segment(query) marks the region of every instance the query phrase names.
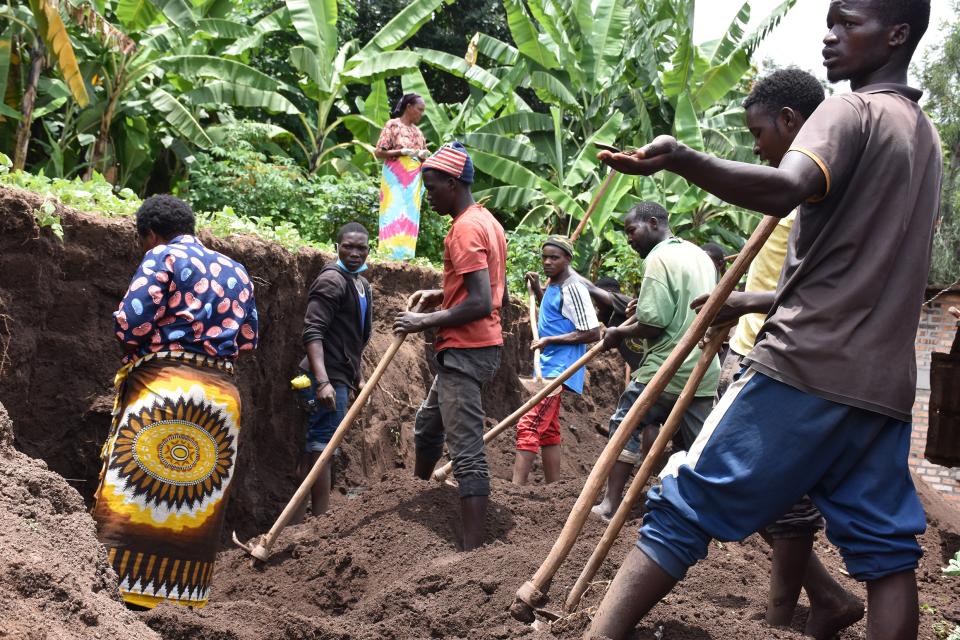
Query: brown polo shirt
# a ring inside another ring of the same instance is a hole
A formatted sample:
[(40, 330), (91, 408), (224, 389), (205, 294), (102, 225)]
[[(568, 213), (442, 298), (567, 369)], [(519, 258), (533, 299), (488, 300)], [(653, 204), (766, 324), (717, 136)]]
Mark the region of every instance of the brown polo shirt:
[(827, 99), (808, 119), (790, 149), (806, 155), (820, 166), (826, 181), (826, 194), (801, 206), (791, 237), (773, 308), (763, 326), (748, 360), (756, 370), (794, 387), (826, 399), (910, 421), (916, 386), (915, 340), (929, 268), (933, 234), (939, 205), (942, 165), (940, 141), (934, 127), (917, 103), (922, 93), (907, 86), (882, 84), (866, 86), (857, 92)]

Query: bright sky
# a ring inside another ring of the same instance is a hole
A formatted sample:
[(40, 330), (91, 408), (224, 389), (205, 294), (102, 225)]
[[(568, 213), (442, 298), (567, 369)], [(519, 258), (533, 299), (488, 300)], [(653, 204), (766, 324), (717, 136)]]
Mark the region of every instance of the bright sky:
[[(762, 44), (754, 58), (758, 63), (770, 57), (779, 67), (793, 65), (811, 72), (819, 78), (826, 79), (821, 56), (822, 38), (826, 31), (826, 15), (830, 0), (799, 0), (787, 16)], [(699, 43), (715, 39), (723, 34), (742, 5), (742, 0), (700, 0), (696, 5), (694, 40)], [(915, 61), (921, 60), (923, 51), (932, 44), (938, 42), (941, 23), (954, 17), (950, 0), (931, 0), (931, 26), (921, 42)], [(782, 0), (751, 0), (751, 18), (748, 33), (780, 4)], [(847, 82), (835, 86), (838, 92), (847, 91)], [(917, 84), (917, 80), (911, 80), (911, 84)]]

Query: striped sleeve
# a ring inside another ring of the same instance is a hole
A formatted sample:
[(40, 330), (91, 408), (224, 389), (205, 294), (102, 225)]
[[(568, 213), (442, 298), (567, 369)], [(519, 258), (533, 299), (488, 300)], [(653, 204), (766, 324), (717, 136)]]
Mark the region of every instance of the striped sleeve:
[(599, 321), (588, 291), (582, 282), (576, 281), (571, 278), (569, 282), (562, 287), (562, 299), (561, 314), (573, 323), (577, 331), (586, 331), (599, 327)]

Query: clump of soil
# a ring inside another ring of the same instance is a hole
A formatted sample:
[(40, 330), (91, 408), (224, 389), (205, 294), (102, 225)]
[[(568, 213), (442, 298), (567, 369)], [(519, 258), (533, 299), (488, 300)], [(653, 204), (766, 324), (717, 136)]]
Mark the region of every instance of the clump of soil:
[(12, 427), (5, 408), (0, 404), (0, 563), (0, 638), (15, 638), (19, 640), (39, 640), (49, 638), (91, 638), (139, 640), (159, 637), (122, 605), (118, 595), (116, 575), (109, 566), (104, 548), (96, 540), (93, 521), (86, 512), (80, 495), (57, 474), (49, 471), (44, 463), (16, 451), (13, 447)]

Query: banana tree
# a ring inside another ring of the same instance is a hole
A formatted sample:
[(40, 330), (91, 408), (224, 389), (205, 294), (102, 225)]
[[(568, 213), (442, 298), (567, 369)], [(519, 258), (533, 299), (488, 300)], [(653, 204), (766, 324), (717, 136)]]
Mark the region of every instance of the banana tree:
[(0, 114), (18, 120), (13, 155), (13, 170), (24, 169), (31, 136), (31, 130), (41, 74), (49, 58), (51, 63), (56, 65), (63, 77), (73, 99), (81, 107), (86, 105), (89, 100), (84, 81), (75, 57), (73, 44), (62, 17), (58, 3), (53, 0), (30, 0), (27, 8), (19, 5), (0, 7), (0, 16), (7, 25), (0, 37), (0, 89), (6, 90), (12, 52), (15, 48), (19, 50), (18, 59), (30, 58), (30, 65), (26, 75), (19, 112), (4, 104), (0, 108)]

